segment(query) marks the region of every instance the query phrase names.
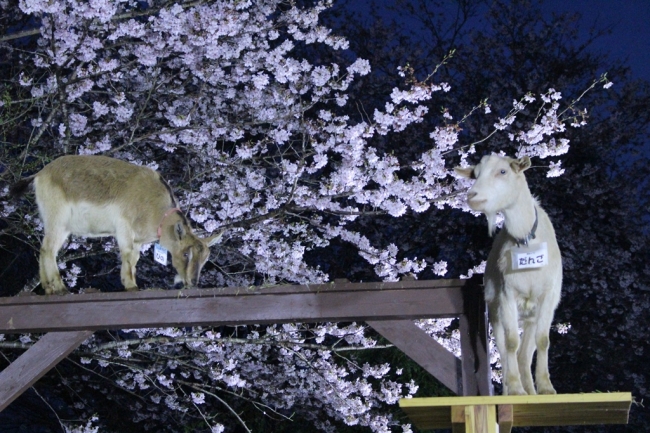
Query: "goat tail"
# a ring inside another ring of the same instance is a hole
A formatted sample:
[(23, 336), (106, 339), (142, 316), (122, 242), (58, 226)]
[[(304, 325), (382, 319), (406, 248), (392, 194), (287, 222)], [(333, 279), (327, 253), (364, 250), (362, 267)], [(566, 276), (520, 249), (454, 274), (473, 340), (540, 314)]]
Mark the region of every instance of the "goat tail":
[(32, 175), (34, 176), (27, 177), (20, 180), (11, 187), (9, 191), (9, 196), (12, 198), (18, 198), (25, 194), (30, 185), (33, 181), (36, 175)]

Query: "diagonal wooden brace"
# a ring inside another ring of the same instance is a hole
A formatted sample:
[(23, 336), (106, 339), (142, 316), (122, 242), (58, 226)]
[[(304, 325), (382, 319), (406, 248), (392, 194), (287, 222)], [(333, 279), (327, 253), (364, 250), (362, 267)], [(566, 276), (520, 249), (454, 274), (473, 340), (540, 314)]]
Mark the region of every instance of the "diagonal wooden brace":
[(0, 383), (4, 385), (0, 389), (0, 411), (4, 410), (8, 405), (69, 354), (83, 342), (92, 335), (93, 331), (72, 331), (70, 332), (51, 332), (46, 334), (30, 348), (0, 373)]
[(454, 393), (462, 396), (461, 369), (461, 361), (424, 331), (415, 325), (413, 320), (375, 320), (366, 322), (373, 328), (437, 379)]

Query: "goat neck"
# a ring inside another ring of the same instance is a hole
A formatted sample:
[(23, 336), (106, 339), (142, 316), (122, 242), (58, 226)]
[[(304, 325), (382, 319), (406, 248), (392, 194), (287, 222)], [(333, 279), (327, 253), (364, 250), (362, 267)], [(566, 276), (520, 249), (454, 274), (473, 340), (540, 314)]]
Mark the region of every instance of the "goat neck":
[(158, 229), (158, 237), (160, 245), (169, 250), (172, 250), (177, 243), (179, 238), (188, 233), (192, 233), (192, 230), (188, 223), (187, 219), (178, 208), (173, 208), (166, 211), (161, 219)]
[(170, 209), (166, 211), (162, 218), (157, 230), (157, 236), (159, 240), (162, 234), (162, 230), (163, 224), (166, 218), (171, 214), (175, 212), (179, 212), (180, 214), (181, 210), (177, 207)]
[(527, 245), (529, 241), (535, 238), (538, 225), (538, 210), (539, 205), (527, 188), (524, 190), (520, 190), (519, 198), (509, 207), (502, 210), (504, 218), (504, 227), (510, 236), (514, 238), (515, 242), (519, 245)]

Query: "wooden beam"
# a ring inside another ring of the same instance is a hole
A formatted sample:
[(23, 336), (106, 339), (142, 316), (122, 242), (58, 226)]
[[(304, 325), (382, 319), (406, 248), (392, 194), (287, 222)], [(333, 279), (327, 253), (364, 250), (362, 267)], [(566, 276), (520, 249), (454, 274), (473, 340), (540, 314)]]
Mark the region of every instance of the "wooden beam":
[(57, 364), (84, 341), (92, 335), (92, 331), (74, 331), (72, 332), (51, 332), (44, 336), (0, 373), (0, 411), (4, 410), (9, 404), (44, 375), (48, 371)]
[(414, 324), (413, 320), (373, 320), (366, 323), (392, 343), (454, 393), (460, 395), (462, 394), (462, 386), (460, 382), (461, 370), (460, 360), (425, 332)]
[(14, 297), (0, 299), (0, 333), (13, 333), (179, 326), (216, 326), (230, 324), (252, 324), (299, 322), (391, 320), (442, 317), (456, 317), (463, 313), (462, 287), (466, 284), (465, 280), (411, 281), (391, 283), (334, 284), (303, 286), (282, 286), (258, 289), (245, 289), (148, 290), (136, 292), (97, 293), (79, 295)]
[(569, 394), (545, 395), (504, 396), (444, 397), (401, 399), (399, 404), (419, 430), (438, 429), (449, 429), (458, 423), (457, 414), (459, 410), (453, 407), (463, 407), (485, 405), (498, 409), (498, 413), (503, 416), (500, 409), (503, 405), (512, 407), (512, 422), (505, 417), (498, 421), (506, 426), (518, 427), (531, 426), (554, 426), (608, 424), (627, 424), (632, 397), (630, 392), (621, 392), (617, 393)]

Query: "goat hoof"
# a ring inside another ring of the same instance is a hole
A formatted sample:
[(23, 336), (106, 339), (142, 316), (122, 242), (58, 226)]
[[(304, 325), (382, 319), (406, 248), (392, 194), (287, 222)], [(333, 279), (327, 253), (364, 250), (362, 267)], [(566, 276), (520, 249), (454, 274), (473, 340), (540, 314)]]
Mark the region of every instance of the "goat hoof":
[(524, 390), (522, 386), (512, 387), (509, 386), (508, 389), (508, 395), (528, 395), (526, 391)]
[(556, 390), (551, 386), (552, 387), (546, 387), (538, 389), (538, 393), (541, 394), (547, 394), (545, 395), (553, 394), (557, 394)]
[(52, 284), (54, 285), (46, 285), (44, 288), (46, 296), (47, 295), (65, 295), (69, 293), (65, 286), (59, 287), (58, 285)]
[(139, 291), (139, 288), (136, 286), (129, 286), (131, 287), (126, 287), (125, 290), (128, 291)]
[(63, 296), (68, 294), (70, 293), (66, 290), (62, 291), (54, 291), (46, 292), (46, 295)]

